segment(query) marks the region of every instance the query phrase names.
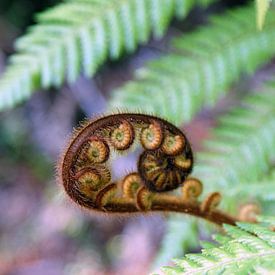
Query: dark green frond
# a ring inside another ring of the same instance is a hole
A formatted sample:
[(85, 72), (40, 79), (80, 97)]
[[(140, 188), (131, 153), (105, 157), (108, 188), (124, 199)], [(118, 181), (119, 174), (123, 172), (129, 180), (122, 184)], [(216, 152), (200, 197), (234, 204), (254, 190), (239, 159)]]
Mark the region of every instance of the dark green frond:
[(239, 79), (240, 73), (252, 73), (260, 66), (268, 61), (275, 53), (275, 11), (270, 11), (264, 30), (259, 33), (252, 22), (255, 18), (255, 11), (253, 6), (231, 11), (224, 15), (217, 16), (211, 19), (212, 24), (174, 40), (174, 53), (150, 62), (147, 67), (137, 71), (135, 80), (114, 92), (111, 102), (111, 106), (125, 108), (132, 110), (138, 109), (160, 115), (178, 124), (184, 121), (188, 121), (204, 106), (213, 106), (233, 82)]
[(182, 19), (195, 4), (207, 4), (214, 0), (202, 0), (198, 1), (188, 0), (74, 0), (62, 3), (42, 13), (37, 16), (38, 24), (30, 28), (28, 33), (16, 42), (16, 54), (11, 58), (10, 63), (0, 82), (0, 110), (10, 107), (28, 97), (33, 90), (40, 87), (59, 86), (66, 80), (70, 83), (74, 82), (82, 71), (88, 77), (92, 76), (107, 59), (118, 59), (123, 52), (133, 53), (139, 44), (147, 42), (152, 34), (157, 38), (162, 37), (174, 15)]

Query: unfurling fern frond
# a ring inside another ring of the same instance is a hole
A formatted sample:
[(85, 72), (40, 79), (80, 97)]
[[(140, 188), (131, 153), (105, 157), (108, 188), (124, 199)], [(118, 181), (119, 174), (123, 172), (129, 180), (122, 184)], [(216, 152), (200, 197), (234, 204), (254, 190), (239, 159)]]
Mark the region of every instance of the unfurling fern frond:
[(120, 107), (130, 109), (140, 109), (157, 114), (179, 124), (183, 121), (188, 121), (205, 105), (212, 106), (232, 83), (237, 80), (242, 72), (252, 73), (261, 65), (268, 61), (275, 53), (275, 11), (270, 11), (267, 17), (266, 26), (262, 32), (257, 31), (252, 23), (255, 18), (254, 7), (248, 7), (229, 12), (225, 15), (216, 16), (212, 20), (212, 25), (203, 28), (181, 38), (177, 38), (174, 42), (174, 53), (154, 61), (150, 62), (148, 66), (137, 71), (136, 79), (113, 93), (111, 104), (114, 107)]
[[(177, 274), (274, 274), (270, 272), (275, 272), (275, 232), (267, 226), (245, 223), (238, 223), (238, 227), (223, 225), (228, 236), (216, 236), (216, 241), (220, 244), (211, 244), (206, 247), (208, 248), (203, 249), (201, 254), (187, 254), (184, 259), (175, 259), (176, 267), (168, 267), (164, 268), (164, 273), (168, 275)], [(274, 219), (272, 225), (274, 227)]]
[(10, 107), (28, 97), (33, 90), (40, 87), (59, 86), (67, 79), (70, 83), (75, 81), (82, 70), (87, 77), (93, 75), (100, 65), (104, 63), (107, 58), (116, 59), (125, 51), (129, 53), (133, 52), (139, 44), (147, 42), (152, 32), (156, 38), (162, 37), (174, 15), (182, 19), (196, 3), (206, 5), (214, 0), (202, 0), (198, 1), (188, 0), (74, 0), (65, 2), (38, 15), (38, 24), (29, 29), (29, 33), (17, 41), (16, 46), (17, 54), (11, 57), (10, 64), (0, 82), (0, 110)]
[[(215, 128), (213, 139), (205, 142), (205, 153), (200, 153), (197, 157), (197, 167), (195, 167), (195, 175), (203, 180), (207, 190), (224, 190), (224, 200), (235, 199), (239, 196), (251, 198), (260, 198), (263, 200), (274, 200), (275, 181), (264, 179), (270, 168), (271, 162), (274, 157), (275, 147), (275, 84), (271, 83), (263, 88), (261, 92), (247, 96), (243, 101), (241, 105), (219, 119), (220, 124)], [(259, 192), (255, 186), (258, 184)], [(254, 186), (250, 184), (255, 182)]]

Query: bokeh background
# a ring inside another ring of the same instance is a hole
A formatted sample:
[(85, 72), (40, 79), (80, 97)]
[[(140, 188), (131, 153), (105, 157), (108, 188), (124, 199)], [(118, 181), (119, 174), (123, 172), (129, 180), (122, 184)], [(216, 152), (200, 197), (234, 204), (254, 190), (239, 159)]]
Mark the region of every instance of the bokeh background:
[[(62, 186), (58, 184), (55, 177), (58, 158), (73, 128), (82, 120), (104, 112), (109, 92), (131, 78), (132, 72), (147, 61), (169, 51), (169, 40), (183, 31), (189, 31), (197, 25), (203, 25), (208, 13), (221, 11), (229, 6), (241, 4), (246, 1), (228, 1), (218, 2), (205, 11), (197, 8), (183, 22), (173, 21), (166, 36), (160, 41), (151, 40), (146, 46), (139, 47), (138, 51), (131, 56), (126, 55), (118, 61), (105, 64), (93, 79), (80, 78), (73, 86), (64, 85), (58, 92), (54, 89), (36, 92), (29, 101), (10, 111), (0, 114), (0, 274), (14, 274), (18, 275), (35, 274), (47, 275), (74, 274), (135, 274), (139, 275), (148, 274), (159, 248), (166, 226), (167, 216), (159, 214), (124, 218), (120, 217), (97, 216), (83, 211), (71, 203), (64, 194)], [(61, 1), (54, 0), (32, 1), (28, 0), (0, 0), (0, 73), (4, 70), (8, 56), (13, 53), (13, 44), (16, 38), (25, 32), (28, 26), (34, 23), (34, 14)], [(195, 151), (201, 148), (201, 141), (209, 135), (208, 130), (215, 122), (215, 117), (219, 112), (234, 104), (236, 95), (233, 91), (212, 110), (203, 112), (189, 124), (184, 126), (185, 131), (192, 142)], [(273, 69), (269, 67), (259, 72), (251, 81), (246, 81), (246, 85), (255, 86), (258, 80), (266, 77)], [(123, 171), (129, 161), (125, 158), (117, 163), (116, 170)], [(184, 215), (181, 219), (190, 219)], [(201, 238), (208, 238), (200, 234)], [(133, 155), (130, 160), (133, 164)]]

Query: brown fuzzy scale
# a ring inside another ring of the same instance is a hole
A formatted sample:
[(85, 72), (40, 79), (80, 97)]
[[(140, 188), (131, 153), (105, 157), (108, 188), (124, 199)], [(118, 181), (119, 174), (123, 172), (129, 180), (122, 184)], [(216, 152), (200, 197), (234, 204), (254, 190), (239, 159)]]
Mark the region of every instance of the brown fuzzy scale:
[[(193, 163), (193, 156), (189, 142), (183, 133), (176, 127), (170, 123), (160, 118), (143, 114), (123, 113), (101, 117), (96, 120), (88, 121), (75, 131), (60, 163), (58, 173), (66, 192), (73, 201), (86, 208), (109, 213), (131, 213), (147, 211), (170, 211), (186, 213), (207, 219), (217, 224), (228, 223), (234, 225), (237, 219), (219, 211), (214, 208), (216, 197), (212, 194), (210, 198), (203, 202), (204, 207), (184, 201), (182, 197), (167, 193), (158, 193), (175, 189), (181, 185), (185, 186), (185, 180), (192, 171)], [(140, 133), (140, 142), (145, 150), (140, 156), (137, 163), (137, 171), (125, 177), (122, 183), (122, 190), (119, 184), (111, 182), (111, 175), (106, 163), (110, 156), (110, 146), (117, 150), (126, 150), (132, 145), (135, 138), (135, 133)], [(146, 134), (145, 129), (152, 131), (156, 139), (151, 139), (152, 143), (144, 143), (142, 136)], [(92, 159), (89, 150), (92, 144), (97, 152), (92, 152)]]

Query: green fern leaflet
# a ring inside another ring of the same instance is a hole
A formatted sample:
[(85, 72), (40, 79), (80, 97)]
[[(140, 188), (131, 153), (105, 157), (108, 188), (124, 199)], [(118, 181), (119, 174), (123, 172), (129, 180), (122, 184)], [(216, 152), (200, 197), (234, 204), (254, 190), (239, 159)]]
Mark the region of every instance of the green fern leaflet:
[(270, 218), (267, 225), (262, 225), (246, 223), (238, 223), (237, 227), (226, 225), (223, 226), (228, 236), (216, 236), (215, 238), (218, 243), (219, 244), (205, 243), (201, 254), (187, 254), (183, 260), (179, 259), (175, 260), (177, 267), (168, 267), (164, 268), (164, 273), (168, 275), (177, 274), (274, 274), (275, 270), (275, 232), (269, 228), (275, 225), (275, 221), (274, 218)]
[[(265, 176), (270, 171), (275, 149), (275, 83), (270, 83), (263, 87), (262, 91), (248, 96), (243, 100), (239, 107), (235, 107), (232, 111), (220, 117), (219, 124), (214, 131), (214, 138), (205, 142), (205, 152), (197, 155), (197, 165), (195, 168), (195, 175), (203, 180), (207, 190), (224, 190), (224, 201), (236, 200), (236, 198), (257, 198), (264, 201), (275, 201), (275, 185), (274, 176)], [(261, 186), (259, 191), (256, 190)]]
[(174, 40), (174, 53), (150, 62), (147, 67), (137, 71), (136, 79), (113, 93), (111, 106), (131, 110), (141, 110), (160, 115), (178, 124), (184, 121), (190, 121), (203, 106), (213, 106), (232, 84), (237, 81), (242, 73), (252, 73), (271, 58), (275, 53), (275, 11), (270, 11), (267, 17), (265, 28), (262, 32), (256, 30), (255, 25), (251, 23), (255, 20), (255, 11), (253, 6), (231, 11), (226, 14), (211, 18), (212, 25), (203, 28)]
[(173, 17), (184, 18), (195, 4), (202, 4), (206, 5), (214, 0), (202, 0), (198, 1), (188, 0), (71, 0), (60, 4), (44, 12), (37, 16), (38, 24), (30, 28), (28, 33), (16, 42), (17, 53), (11, 57), (10, 63), (0, 82), (0, 110), (10, 107), (30, 96), (31, 92), (38, 88), (47, 88), (51, 86), (59, 87), (66, 80), (70, 83), (74, 82), (82, 71), (88, 77), (94, 75), (97, 70), (108, 58), (117, 60), (125, 52), (131, 53), (136, 50), (137, 46), (148, 41), (152, 33), (157, 38), (162, 37)]

